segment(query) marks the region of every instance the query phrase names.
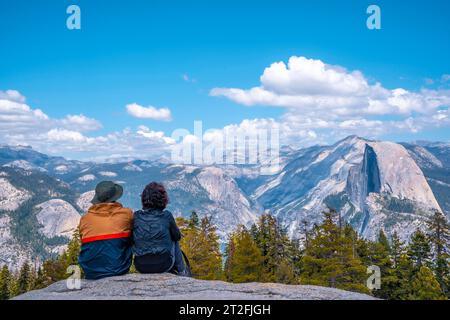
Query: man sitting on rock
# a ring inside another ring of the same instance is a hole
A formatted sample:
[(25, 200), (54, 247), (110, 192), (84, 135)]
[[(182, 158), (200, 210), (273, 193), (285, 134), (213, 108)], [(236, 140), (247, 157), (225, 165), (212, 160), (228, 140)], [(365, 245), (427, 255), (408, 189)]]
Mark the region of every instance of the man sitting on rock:
[(123, 188), (119, 185), (111, 181), (103, 181), (98, 184), (95, 189), (95, 195), (91, 202), (93, 205), (89, 208), (87, 213), (81, 218), (79, 227), (81, 239), (81, 251), (79, 257), (79, 263), (84, 272), (86, 279), (98, 279), (106, 277), (126, 274), (129, 270), (132, 262), (132, 243), (131, 236), (133, 216), (132, 210), (124, 207), (117, 200), (123, 195)]

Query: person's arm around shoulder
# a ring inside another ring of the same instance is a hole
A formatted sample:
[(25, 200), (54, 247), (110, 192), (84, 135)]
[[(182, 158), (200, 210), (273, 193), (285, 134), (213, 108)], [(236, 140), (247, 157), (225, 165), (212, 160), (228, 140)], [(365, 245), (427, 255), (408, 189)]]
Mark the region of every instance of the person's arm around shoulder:
[(167, 210), (165, 210), (167, 215), (168, 215), (169, 221), (169, 226), (171, 237), (173, 241), (180, 241), (181, 237), (181, 233), (179, 229), (171, 212)]

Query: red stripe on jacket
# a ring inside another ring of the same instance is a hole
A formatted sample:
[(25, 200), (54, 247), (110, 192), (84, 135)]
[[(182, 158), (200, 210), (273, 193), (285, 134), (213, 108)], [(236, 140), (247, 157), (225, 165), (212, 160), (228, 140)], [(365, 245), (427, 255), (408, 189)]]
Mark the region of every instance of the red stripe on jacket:
[(81, 240), (82, 244), (83, 244), (96, 241), (121, 238), (126, 238), (130, 237), (131, 232), (122, 232), (124, 233), (120, 233), (103, 235), (89, 237), (82, 239)]

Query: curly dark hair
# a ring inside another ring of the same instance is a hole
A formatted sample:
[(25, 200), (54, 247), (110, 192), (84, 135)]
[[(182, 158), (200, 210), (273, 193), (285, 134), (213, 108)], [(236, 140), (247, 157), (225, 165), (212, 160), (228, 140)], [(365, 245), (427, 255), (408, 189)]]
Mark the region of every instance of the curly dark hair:
[(165, 209), (169, 201), (168, 195), (163, 185), (156, 182), (152, 182), (146, 186), (143, 191), (141, 196), (141, 200), (143, 209), (158, 209), (162, 210)]

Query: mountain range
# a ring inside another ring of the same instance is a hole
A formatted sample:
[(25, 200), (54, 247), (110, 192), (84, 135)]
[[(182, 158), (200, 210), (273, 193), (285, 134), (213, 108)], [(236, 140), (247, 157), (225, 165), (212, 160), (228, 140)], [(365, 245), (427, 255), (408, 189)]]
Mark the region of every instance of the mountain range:
[(365, 238), (374, 239), (381, 228), (389, 235), (396, 231), (403, 241), (407, 241), (416, 228), (425, 228), (427, 219), (436, 209), (450, 216), (450, 143), (416, 141), (412, 143), (399, 143), (369, 140), (355, 136), (350, 136), (330, 146), (315, 146), (298, 150), (283, 147), (280, 152), (281, 171), (271, 176), (259, 175), (259, 165), (216, 165), (202, 166), (171, 164), (164, 161), (137, 160), (112, 163), (84, 162), (46, 155), (24, 146), (0, 146), (0, 265), (6, 264), (14, 269), (29, 259), (37, 264), (63, 250), (76, 227), (80, 217), (89, 207), (95, 185), (102, 180), (112, 180), (124, 185), (123, 204), (134, 209), (140, 208), (139, 194), (149, 181), (162, 181), (169, 192), (170, 202), (168, 209), (178, 216), (188, 217), (193, 209), (201, 216), (209, 215), (217, 227), (220, 238), (225, 241), (229, 233), (240, 223), (250, 227), (264, 211), (273, 214), (292, 237), (302, 239), (305, 228), (310, 228), (322, 219), (321, 211), (327, 206), (332, 207)]

